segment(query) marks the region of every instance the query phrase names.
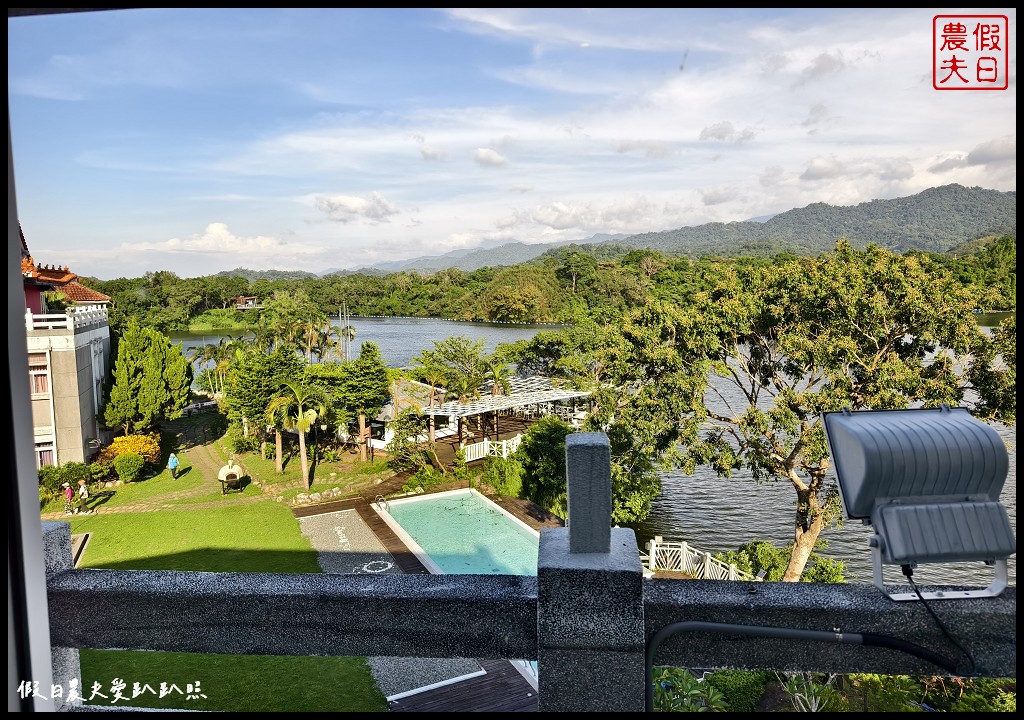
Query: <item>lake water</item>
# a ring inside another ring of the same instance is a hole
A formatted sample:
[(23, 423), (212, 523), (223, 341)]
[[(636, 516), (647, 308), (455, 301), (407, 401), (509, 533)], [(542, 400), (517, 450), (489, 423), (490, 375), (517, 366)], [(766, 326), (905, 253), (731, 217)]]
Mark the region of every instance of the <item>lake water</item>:
[[(561, 326), (544, 324), (526, 325), (500, 324), (417, 318), (373, 318), (349, 317), (349, 323), (356, 331), (351, 350), (351, 358), (357, 357), (362, 342), (372, 342), (379, 347), (383, 358), (390, 368), (411, 367), (414, 358), (424, 350), (433, 349), (435, 341), (440, 341), (454, 335), (466, 337), (471, 341), (483, 341), (486, 354), (493, 352), (497, 344), (531, 338), (539, 331), (557, 329)], [(186, 353), (190, 350), (211, 343), (215, 344), (232, 333), (221, 334), (209, 333), (175, 333), (170, 335), (171, 342), (182, 343)], [(335, 327), (341, 325), (336, 317), (330, 320)]]
[[(654, 500), (648, 520), (634, 528), (641, 546), (658, 534), (668, 541), (687, 541), (700, 550), (714, 553), (732, 550), (754, 539), (766, 539), (781, 547), (792, 539), (795, 492), (783, 482), (756, 484), (749, 474), (737, 473), (730, 479), (721, 478), (704, 467), (690, 476), (674, 471), (663, 474), (661, 494)], [(455, 334), (484, 342), (485, 352), (491, 352), (500, 343), (532, 338), (538, 331), (558, 328), (550, 325), (510, 325), (413, 318), (350, 318), (350, 324), (357, 329), (352, 351), (355, 356), (362, 341), (376, 343), (389, 367), (407, 367), (422, 350), (434, 348), (432, 344)], [(858, 521), (847, 521), (841, 529), (828, 529), (820, 536), (830, 544), (821, 554), (845, 562), (847, 581), (871, 582), (871, 556), (867, 542), (872, 530)], [(992, 579), (991, 569), (979, 564), (923, 565), (915, 571), (915, 580), (928, 584), (987, 585)], [(1001, 498), (1016, 532), (1016, 428), (995, 426), (1009, 448), (1010, 468)], [(223, 334), (172, 334), (172, 342), (183, 343), (186, 350), (222, 339)], [(897, 568), (886, 568), (885, 582), (902, 583)], [(1016, 555), (1008, 560), (1010, 584), (1015, 585)]]

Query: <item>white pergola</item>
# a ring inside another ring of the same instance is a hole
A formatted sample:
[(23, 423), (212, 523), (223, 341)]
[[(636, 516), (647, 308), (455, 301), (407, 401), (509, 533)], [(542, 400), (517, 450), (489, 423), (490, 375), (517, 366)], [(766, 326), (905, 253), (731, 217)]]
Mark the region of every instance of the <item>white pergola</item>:
[(506, 395), (493, 395), (490, 385), (481, 388), (481, 397), (464, 402), (454, 401), (447, 401), (435, 406), (421, 408), (421, 413), (425, 415), (461, 418), (489, 413), (495, 413), (533, 406), (542, 406), (590, 397), (591, 392), (555, 388), (548, 378), (531, 377), (523, 379), (513, 379), (509, 381), (510, 393)]

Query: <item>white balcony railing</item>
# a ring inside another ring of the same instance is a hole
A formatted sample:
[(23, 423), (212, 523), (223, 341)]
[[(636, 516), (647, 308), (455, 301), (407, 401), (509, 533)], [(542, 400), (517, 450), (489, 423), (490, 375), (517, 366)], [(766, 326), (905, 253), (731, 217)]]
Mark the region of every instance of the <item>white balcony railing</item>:
[(65, 313), (41, 314), (33, 314), (30, 309), (26, 309), (25, 321), (27, 331), (54, 330), (80, 330), (108, 323), (108, 312), (105, 305), (80, 305), (69, 307)]

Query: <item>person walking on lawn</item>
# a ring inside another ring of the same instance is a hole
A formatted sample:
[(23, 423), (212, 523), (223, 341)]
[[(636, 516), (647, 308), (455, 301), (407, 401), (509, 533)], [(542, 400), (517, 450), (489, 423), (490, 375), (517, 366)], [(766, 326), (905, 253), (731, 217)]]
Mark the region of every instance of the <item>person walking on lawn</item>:
[(167, 466), (172, 476), (172, 479), (176, 479), (179, 461), (175, 453), (172, 452), (169, 456)]
[(87, 502), (90, 496), (87, 484), (84, 478), (78, 481), (79, 486), (78, 495), (78, 506), (73, 513), (90, 514), (93, 512), (88, 509)]
[(74, 491), (69, 482), (64, 482), (62, 486), (63, 490), (65, 515), (73, 515), (73, 509)]

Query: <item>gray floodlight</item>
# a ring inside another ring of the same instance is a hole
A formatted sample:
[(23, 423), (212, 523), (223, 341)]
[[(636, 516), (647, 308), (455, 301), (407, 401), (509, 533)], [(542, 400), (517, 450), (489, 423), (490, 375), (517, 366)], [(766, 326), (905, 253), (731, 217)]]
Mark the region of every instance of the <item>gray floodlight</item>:
[(1015, 538), (1006, 510), (998, 500), (1010, 466), (1004, 441), (992, 427), (972, 417), (967, 409), (944, 406), (935, 409), (835, 411), (822, 415), (826, 437), (847, 517), (872, 525), (876, 534), (868, 540), (872, 550), (874, 584), (896, 601), (918, 599), (917, 593), (888, 593), (882, 581), (882, 563), (913, 567), (920, 563), (934, 563), (979, 561), (995, 566), (995, 578), (989, 587), (981, 590), (921, 592), (926, 600), (998, 596), (1008, 584), (1007, 558), (1016, 551)]

